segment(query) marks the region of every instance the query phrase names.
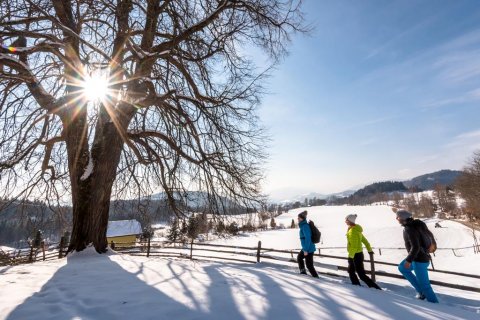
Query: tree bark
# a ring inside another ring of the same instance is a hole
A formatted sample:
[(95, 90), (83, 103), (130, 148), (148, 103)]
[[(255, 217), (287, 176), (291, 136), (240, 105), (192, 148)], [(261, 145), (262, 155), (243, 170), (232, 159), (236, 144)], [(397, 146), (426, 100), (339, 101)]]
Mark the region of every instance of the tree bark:
[(106, 253), (108, 244), (106, 236), (108, 223), (112, 187), (116, 176), (116, 171), (120, 158), (124, 141), (112, 122), (108, 122), (101, 127), (91, 151), (91, 156), (93, 163), (93, 170), (87, 179), (78, 181), (81, 186), (72, 192), (73, 208), (73, 225), (71, 241), (69, 247), (69, 251), (80, 251), (84, 249), (89, 245), (93, 245), (98, 253)]

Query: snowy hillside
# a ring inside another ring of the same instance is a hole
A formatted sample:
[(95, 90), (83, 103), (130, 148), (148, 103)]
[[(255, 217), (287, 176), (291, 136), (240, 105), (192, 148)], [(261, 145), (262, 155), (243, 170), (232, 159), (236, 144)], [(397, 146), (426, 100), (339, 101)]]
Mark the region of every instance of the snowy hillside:
[[(347, 228), (344, 222), (346, 214), (354, 213), (358, 215), (357, 221), (364, 229), (364, 234), (374, 248), (378, 248), (382, 248), (382, 256), (377, 249), (375, 251), (377, 260), (398, 263), (406, 257), (402, 233), (402, 228), (395, 219), (395, 215), (389, 206), (322, 206), (316, 207), (295, 209), (276, 218), (277, 225), (282, 224), (289, 227), (293, 218), (296, 224), (297, 215), (300, 211), (308, 210), (308, 218), (313, 220), (322, 233), (322, 240), (319, 248), (341, 247), (336, 249), (322, 249), (322, 253), (332, 254), (341, 256), (346, 255), (346, 240), (345, 236)], [(425, 221), (436, 237), (439, 249), (433, 259), (436, 268), (446, 270), (478, 274), (478, 268), (480, 264), (480, 255), (475, 255), (473, 249), (465, 249), (455, 250), (455, 256), (451, 248), (471, 247), (473, 243), (472, 230), (461, 224), (453, 221), (434, 219), (429, 219)], [(280, 249), (299, 249), (299, 242), (298, 229), (285, 229), (260, 232), (253, 234), (244, 235), (231, 239), (221, 239), (215, 242), (220, 243), (227, 243), (242, 246), (256, 246), (258, 241), (262, 241), (262, 247)], [(436, 221), (444, 228), (434, 228)], [(480, 233), (476, 232), (479, 238)]]
[[(0, 269), (0, 319), (14, 320), (19, 319), (180, 319), (253, 319), (441, 319), (480, 319), (480, 314), (449, 304), (434, 305), (405, 295), (398, 287), (387, 286), (388, 290), (383, 292), (362, 287), (354, 287), (339, 279), (323, 277), (317, 280), (296, 274), (291, 269), (262, 264), (256, 265), (202, 262), (168, 259), (156, 259), (113, 254), (100, 256), (89, 249), (66, 259)], [(475, 301), (457, 298), (464, 304), (473, 305)]]

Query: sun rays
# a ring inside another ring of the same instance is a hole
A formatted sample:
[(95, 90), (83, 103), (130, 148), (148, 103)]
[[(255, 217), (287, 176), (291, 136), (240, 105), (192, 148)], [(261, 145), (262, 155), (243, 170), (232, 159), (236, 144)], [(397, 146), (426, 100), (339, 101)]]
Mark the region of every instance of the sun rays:
[(95, 102), (104, 101), (108, 98), (110, 94), (109, 89), (109, 82), (106, 76), (99, 73), (93, 73), (93, 74), (86, 76), (82, 83), (83, 93), (85, 99), (91, 102)]

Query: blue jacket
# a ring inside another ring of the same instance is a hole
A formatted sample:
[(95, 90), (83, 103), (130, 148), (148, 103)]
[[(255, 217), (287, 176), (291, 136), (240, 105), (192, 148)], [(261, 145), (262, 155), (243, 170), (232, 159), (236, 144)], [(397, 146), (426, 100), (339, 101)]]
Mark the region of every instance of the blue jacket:
[(310, 227), (307, 221), (305, 220), (299, 223), (300, 230), (300, 238), (302, 249), (302, 251), (309, 253), (315, 252), (316, 251), (316, 247), (311, 238), (312, 236)]

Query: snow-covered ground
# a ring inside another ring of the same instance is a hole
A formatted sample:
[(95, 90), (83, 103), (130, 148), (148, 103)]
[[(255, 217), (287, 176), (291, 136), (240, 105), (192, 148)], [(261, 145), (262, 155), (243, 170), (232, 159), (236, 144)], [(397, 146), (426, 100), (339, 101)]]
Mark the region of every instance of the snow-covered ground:
[[(314, 221), (322, 233), (321, 244), (316, 246), (321, 248), (321, 253), (339, 256), (346, 256), (346, 235), (347, 228), (344, 222), (347, 214), (354, 213), (358, 215), (357, 221), (364, 229), (364, 234), (374, 248), (375, 260), (397, 264), (405, 258), (407, 254), (404, 248), (402, 228), (395, 219), (395, 215), (389, 206), (326, 206), (306, 208), (308, 212), (308, 218)], [(459, 248), (473, 246), (472, 230), (458, 222), (435, 219), (430, 219), (425, 221), (437, 239), (439, 248), (433, 259), (435, 269), (480, 275), (480, 254), (474, 254), (473, 248), (452, 251), (448, 248)], [(213, 240), (214, 243), (253, 247), (257, 246), (258, 241), (262, 241), (262, 248), (269, 248), (298, 251), (300, 247), (298, 229), (285, 229), (281, 230), (272, 230), (248, 234), (242, 234), (238, 237)], [(430, 279), (451, 283), (480, 287), (480, 279), (475, 279), (431, 272)], [(289, 227), (293, 218), (296, 222), (297, 214), (305, 208), (301, 208), (290, 211), (276, 218), (277, 224), (282, 223)], [(346, 261), (337, 259), (323, 258), (316, 260), (324, 265), (335, 265), (346, 266)], [(377, 264), (375, 270), (398, 274), (397, 267)], [(403, 283), (395, 279), (383, 277), (378, 277), (383, 281), (394, 284)], [(450, 288), (434, 287), (438, 292), (450, 292)], [(322, 265), (317, 264), (321, 271), (331, 272), (333, 270), (326, 268), (322, 269)], [(442, 228), (435, 228), (435, 222), (439, 222)], [(472, 294), (476, 299), (480, 300), (480, 294)], [(339, 275), (346, 275), (345, 271), (337, 271)], [(382, 248), (380, 254), (378, 248)]]
[[(346, 255), (346, 235), (347, 227), (344, 222), (347, 214), (358, 214), (357, 223), (363, 227), (365, 235), (375, 250), (377, 261), (400, 262), (406, 255), (401, 227), (395, 219), (395, 214), (389, 206), (382, 206), (325, 206), (295, 209), (276, 218), (277, 225), (281, 223), (289, 227), (293, 218), (297, 224), (297, 214), (304, 210), (308, 210), (308, 218), (315, 222), (322, 234), (321, 244), (316, 247), (324, 248), (341, 247), (337, 249), (322, 249), (322, 253), (329, 254)], [(473, 245), (473, 238), (471, 229), (462, 224), (453, 221), (434, 219), (429, 219), (425, 221), (435, 236), (439, 247), (433, 260), (436, 268), (478, 274), (480, 265), (480, 255), (475, 255), (473, 249), (455, 250), (456, 257), (450, 248), (456, 248), (469, 247)], [(288, 249), (300, 249), (298, 229), (284, 229), (282, 230), (272, 230), (248, 234), (243, 234), (237, 237), (225, 239), (218, 239), (214, 243), (226, 243), (241, 246), (256, 246), (258, 241), (262, 241), (262, 248)], [(434, 228), (437, 221), (444, 228)], [(378, 248), (382, 248), (381, 256)]]
[(338, 278), (322, 277), (318, 280), (296, 274), (292, 269), (268, 264), (242, 264), (203, 262), (171, 259), (156, 259), (113, 254), (99, 255), (89, 249), (83, 252), (74, 254), (66, 259), (20, 266), (0, 268), (0, 319), (169, 319), (347, 319), (480, 319), (480, 314), (473, 309), (479, 302), (466, 298), (440, 296), (441, 304), (432, 304), (412, 298), (412, 292), (400, 286), (379, 283), (388, 289), (383, 292), (363, 287), (355, 287)]

